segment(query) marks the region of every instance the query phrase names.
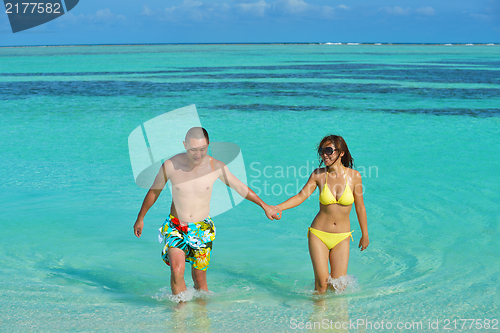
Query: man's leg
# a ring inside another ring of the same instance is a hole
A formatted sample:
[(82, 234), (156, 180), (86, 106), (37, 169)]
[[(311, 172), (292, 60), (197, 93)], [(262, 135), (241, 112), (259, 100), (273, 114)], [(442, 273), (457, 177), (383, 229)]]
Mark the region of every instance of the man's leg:
[(176, 248), (168, 248), (168, 258), (170, 263), (171, 273), (171, 277), (170, 281), (172, 292), (175, 295), (181, 292), (186, 290), (186, 285), (184, 280), (185, 262), (185, 254), (183, 250)]
[(204, 270), (204, 271), (196, 269), (193, 266), (191, 270), (192, 274), (192, 278), (194, 282), (194, 288), (198, 290), (201, 290), (208, 291), (207, 281), (206, 276), (206, 272), (208, 271)]

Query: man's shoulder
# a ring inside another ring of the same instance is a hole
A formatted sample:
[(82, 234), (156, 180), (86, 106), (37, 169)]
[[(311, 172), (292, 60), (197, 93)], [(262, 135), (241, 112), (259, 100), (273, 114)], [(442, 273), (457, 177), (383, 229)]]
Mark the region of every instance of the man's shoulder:
[(174, 163), (185, 162), (186, 158), (186, 153), (180, 153), (178, 154), (173, 156), (166, 160), (165, 163), (169, 162), (170, 160), (170, 163)]
[(225, 163), (210, 156), (211, 161), (210, 162), (213, 166), (215, 170), (221, 169), (225, 167), (226, 166)]
[(185, 164), (186, 155), (185, 153), (182, 153), (175, 155), (164, 161), (163, 166), (165, 168), (175, 168), (173, 167), (179, 164)]

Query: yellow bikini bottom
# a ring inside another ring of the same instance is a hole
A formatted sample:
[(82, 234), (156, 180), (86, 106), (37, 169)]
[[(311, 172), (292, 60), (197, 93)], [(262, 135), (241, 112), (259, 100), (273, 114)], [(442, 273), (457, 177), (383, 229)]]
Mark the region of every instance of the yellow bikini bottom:
[(350, 232), (342, 233), (331, 233), (318, 230), (310, 227), (308, 230), (308, 237), (310, 232), (319, 238), (328, 248), (330, 250), (334, 247), (339, 243), (350, 236), (352, 241), (353, 241), (352, 233), (354, 230)]

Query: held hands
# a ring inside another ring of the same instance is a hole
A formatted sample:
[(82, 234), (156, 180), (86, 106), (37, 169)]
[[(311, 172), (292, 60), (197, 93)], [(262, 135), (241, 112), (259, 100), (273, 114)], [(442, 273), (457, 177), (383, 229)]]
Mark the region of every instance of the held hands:
[(277, 220), (281, 219), (281, 215), (282, 211), (276, 206), (269, 206), (267, 204), (264, 208), (266, 216), (271, 220), (275, 219)]
[(144, 225), (144, 223), (143, 219), (137, 219), (133, 227), (134, 229), (134, 234), (139, 238), (141, 236)]
[(365, 250), (368, 246), (369, 244), (369, 240), (368, 236), (362, 236), (361, 240), (360, 238), (359, 246), (357, 247), (361, 248), (361, 251)]
[(277, 207), (278, 206), (273, 206), (273, 207), (276, 211), (277, 212), (272, 215), (273, 219), (278, 220), (280, 220), (282, 215), (282, 210)]

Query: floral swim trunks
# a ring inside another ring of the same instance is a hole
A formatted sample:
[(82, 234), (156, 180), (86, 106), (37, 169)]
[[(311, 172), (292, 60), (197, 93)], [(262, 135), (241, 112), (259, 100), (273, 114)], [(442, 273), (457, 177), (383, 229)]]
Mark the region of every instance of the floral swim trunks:
[(178, 248), (184, 251), (185, 255), (185, 261), (191, 264), (195, 269), (202, 270), (207, 270), (210, 260), (210, 254), (212, 247), (212, 242), (215, 238), (216, 234), (216, 228), (210, 216), (199, 222), (189, 223), (186, 225), (181, 225), (177, 217), (170, 215), (159, 230), (159, 242), (165, 244), (161, 254), (164, 262), (169, 265), (168, 248)]

